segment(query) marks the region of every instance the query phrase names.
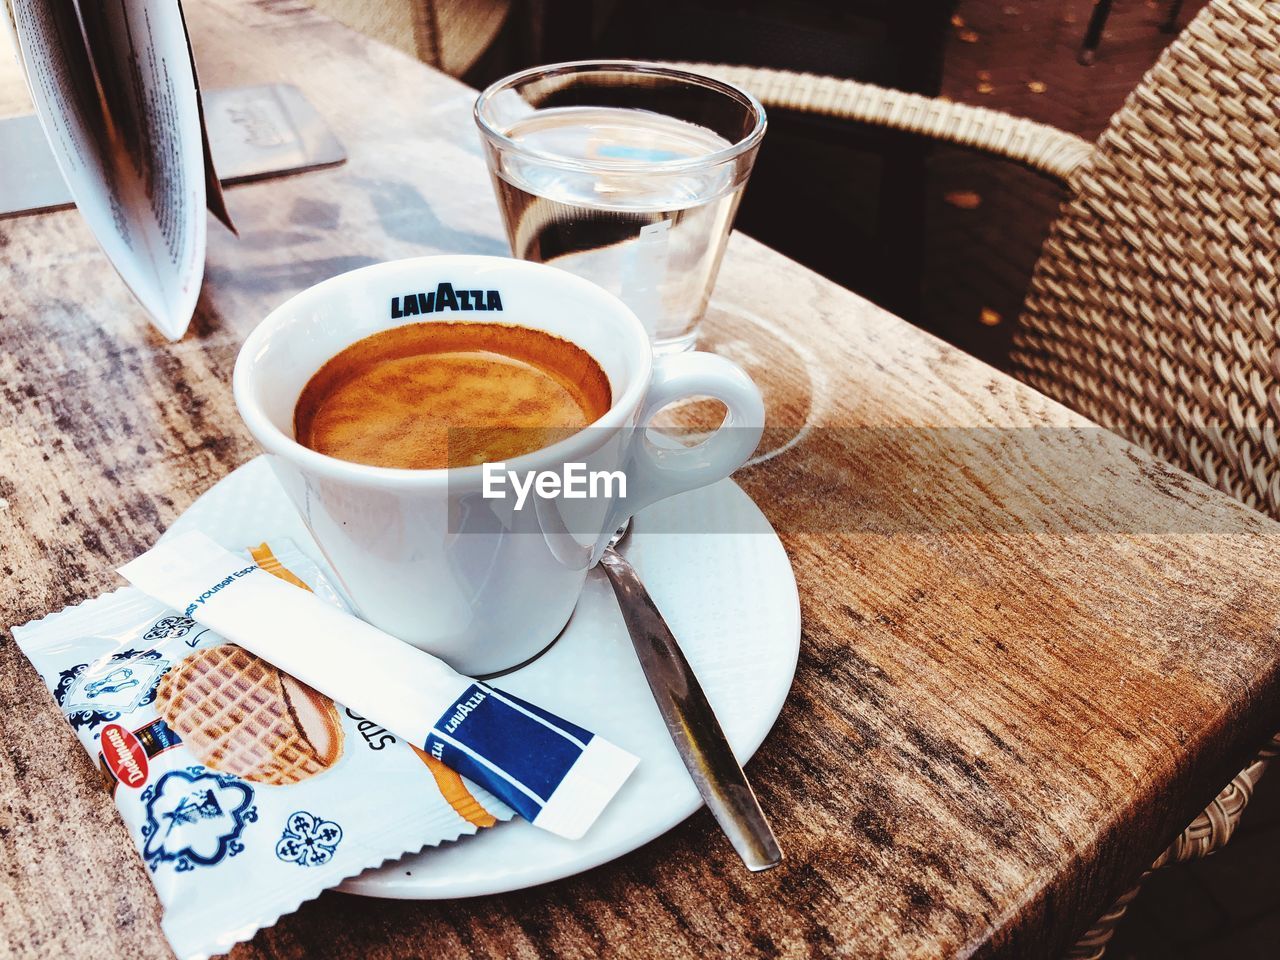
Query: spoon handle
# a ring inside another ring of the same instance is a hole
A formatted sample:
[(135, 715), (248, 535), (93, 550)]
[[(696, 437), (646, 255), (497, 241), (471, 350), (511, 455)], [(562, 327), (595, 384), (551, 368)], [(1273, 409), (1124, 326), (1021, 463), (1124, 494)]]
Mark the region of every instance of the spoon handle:
[(747, 867), (756, 872), (776, 866), (783, 858), (780, 847), (697, 679), (670, 630), (631, 564), (611, 547), (605, 551), (600, 562), (613, 587), (629, 633), (652, 692), (670, 734), (701, 796)]

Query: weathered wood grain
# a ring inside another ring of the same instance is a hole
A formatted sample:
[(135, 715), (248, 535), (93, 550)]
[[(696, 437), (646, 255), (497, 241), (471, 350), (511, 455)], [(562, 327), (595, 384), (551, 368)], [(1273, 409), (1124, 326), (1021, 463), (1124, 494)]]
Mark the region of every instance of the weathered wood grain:
[[(747, 876), (704, 813), (642, 850), (581, 877), (513, 895), (445, 903), (380, 902), (327, 894), (235, 951), (239, 957), (589, 957), (1054, 955), (1084, 929), (1280, 724), (1280, 527), (1113, 439), (1065, 409), (739, 235), (730, 246), (710, 322), (709, 341), (749, 361), (770, 397), (770, 446), (795, 445), (739, 475), (783, 535), (800, 583), (805, 630), (798, 681), (777, 728), (749, 768), (789, 857), (778, 871)], [(204, 84), (296, 82), (338, 131), (351, 156), (345, 167), (238, 187), (228, 194), (240, 239), (212, 224), (206, 282), (192, 334), (173, 346), (155, 335), (73, 211), (0, 223), (0, 624), (16, 624), (115, 585), (112, 567), (143, 549), (205, 488), (256, 452), (234, 411), (228, 384), (237, 346), (268, 309), (314, 281), (372, 261), (433, 252), (505, 253), (496, 211), (469, 120), (470, 90), (290, 3), (211, 0), (187, 5)], [(0, 955), (168, 957), (149, 880), (81, 748), (8, 635), (0, 639)], [(11, 72), (0, 76), (0, 110), (25, 110)]]

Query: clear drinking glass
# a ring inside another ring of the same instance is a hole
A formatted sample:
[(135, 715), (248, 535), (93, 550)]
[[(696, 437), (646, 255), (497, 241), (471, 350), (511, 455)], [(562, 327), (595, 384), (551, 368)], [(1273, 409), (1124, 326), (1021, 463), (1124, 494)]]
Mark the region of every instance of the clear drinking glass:
[(713, 287), (734, 216), (767, 124), (764, 109), (752, 95), (727, 83), (658, 64), (629, 61), (597, 61), (558, 64), (522, 71), (492, 85), (479, 96), (474, 110), (514, 256), (564, 268), (617, 294), (641, 318), (660, 352), (691, 349)]

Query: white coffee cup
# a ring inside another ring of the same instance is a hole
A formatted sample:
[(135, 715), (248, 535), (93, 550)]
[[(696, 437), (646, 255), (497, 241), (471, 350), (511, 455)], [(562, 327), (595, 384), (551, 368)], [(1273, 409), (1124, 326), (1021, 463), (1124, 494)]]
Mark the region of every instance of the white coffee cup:
[[(587, 575), (621, 521), (653, 502), (723, 479), (745, 462), (758, 443), (765, 417), (760, 392), (740, 368), (719, 356), (696, 352), (654, 358), (643, 324), (620, 300), (592, 284), (549, 266), (496, 257), (438, 256), (384, 263), (345, 273), (299, 293), (267, 316), (243, 344), (234, 372), (234, 395), (242, 418), (268, 455), (277, 476), (364, 619), (472, 675), (490, 675), (532, 659), (552, 642), (571, 616)], [(501, 322), (546, 331), (579, 345), (596, 360), (612, 386), (612, 406), (596, 423), (554, 444), (508, 461), (508, 471), (563, 470), (566, 463), (582, 463), (587, 471), (623, 471), (627, 495), (568, 502), (539, 499), (516, 511), (512, 500), (483, 497), (484, 468), (396, 469), (347, 462), (314, 451), (294, 441), (294, 410), (304, 386), (326, 361), (364, 337), (408, 322)], [(654, 446), (643, 429), (659, 409), (692, 396), (714, 396), (728, 407), (724, 425), (696, 448)], [(404, 316), (406, 306), (438, 308)]]

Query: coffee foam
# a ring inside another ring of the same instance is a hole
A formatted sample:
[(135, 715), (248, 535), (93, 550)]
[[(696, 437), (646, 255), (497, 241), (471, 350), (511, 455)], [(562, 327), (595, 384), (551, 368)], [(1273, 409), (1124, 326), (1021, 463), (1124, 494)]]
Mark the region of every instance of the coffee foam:
[(300, 396), (294, 415), (297, 442), (321, 453), (354, 462), (380, 466), (425, 469), (506, 460), (546, 446), (596, 421), (613, 403), (608, 379), (594, 359), (577, 345), (546, 332), (507, 324), (433, 322), (410, 324), (377, 333), (350, 346), (331, 359), (310, 380)]

